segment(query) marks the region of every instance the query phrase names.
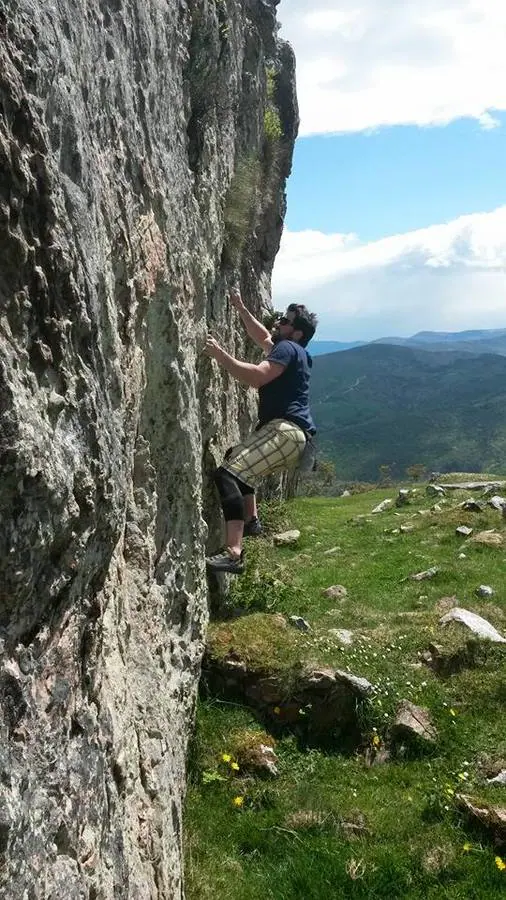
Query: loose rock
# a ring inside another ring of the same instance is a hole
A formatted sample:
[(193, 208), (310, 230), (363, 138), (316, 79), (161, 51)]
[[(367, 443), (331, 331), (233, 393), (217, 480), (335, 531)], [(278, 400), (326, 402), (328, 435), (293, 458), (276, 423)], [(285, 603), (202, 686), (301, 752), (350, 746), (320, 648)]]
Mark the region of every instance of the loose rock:
[(473, 529), (467, 526), (463, 525), (456, 528), (456, 535), (464, 537), (468, 537), (473, 533)]
[(385, 499), (372, 510), (372, 514), (382, 513), (388, 509), (393, 506), (393, 500), (389, 499)]
[(409, 505), (412, 493), (409, 489), (400, 489), (397, 497), (395, 503), (396, 507), (400, 508), (404, 506)]
[(491, 784), (495, 784), (506, 785), (506, 770), (503, 770), (494, 777), (487, 779), (487, 783)]
[(401, 525), (399, 531), (400, 529), (400, 532), (405, 534), (413, 532), (415, 530), (413, 525)]
[(482, 512), (485, 508), (485, 504), (483, 501), (479, 501), (471, 499), (469, 499), (460, 504), (460, 508), (472, 512)]
[(498, 495), (494, 495), (488, 502), (488, 505), (493, 508), (499, 511), (503, 511), (506, 506), (506, 499)]
[(493, 588), (487, 585), (480, 585), (475, 592), (478, 596), (485, 598), (489, 598), (493, 596), (495, 592), (494, 592)]
[(322, 590), (323, 595), (330, 599), (345, 599), (348, 594), (347, 590), (344, 586), (340, 585), (334, 585)]
[(471, 538), (472, 542), (500, 548), (505, 543), (502, 535), (492, 530), (486, 531), (480, 532)]
[(306, 632), (310, 631), (311, 627), (309, 623), (303, 618), (299, 616), (291, 615), (293, 616), (289, 616), (288, 621), (291, 625), (301, 631)]
[(397, 709), (396, 718), (391, 730), (394, 740), (416, 738), (428, 743), (434, 743), (437, 738), (437, 732), (432, 722), (428, 709), (417, 706), (407, 700), (402, 700)]
[(352, 645), (353, 641), (353, 632), (345, 629), (330, 629), (328, 633), (339, 640), (343, 645)]
[(401, 580), (404, 581), (411, 580), (415, 581), (419, 581), (431, 579), (435, 577), (439, 573), (440, 569), (438, 567), (434, 566), (422, 572), (412, 574)]

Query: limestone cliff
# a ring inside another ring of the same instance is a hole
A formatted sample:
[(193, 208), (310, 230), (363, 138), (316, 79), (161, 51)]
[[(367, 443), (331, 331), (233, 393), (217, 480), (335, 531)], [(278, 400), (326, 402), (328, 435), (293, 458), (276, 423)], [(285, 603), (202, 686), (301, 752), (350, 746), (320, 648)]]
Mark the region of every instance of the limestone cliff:
[(257, 311), (268, 302), (270, 274), (282, 227), (285, 178), (289, 171), (297, 121), (292, 52), (277, 37), (274, 0), (0, 0), (0, 895), (13, 899), (179, 898), (183, 896), (180, 847), (186, 744), (192, 720), (207, 614), (204, 556), (208, 523), (216, 528), (216, 500), (206, 477), (218, 456), (251, 421), (253, 402), (200, 354), (207, 328), (214, 329), (232, 352), (247, 353), (235, 313), (227, 306), (226, 285), (238, 274), (249, 306)]

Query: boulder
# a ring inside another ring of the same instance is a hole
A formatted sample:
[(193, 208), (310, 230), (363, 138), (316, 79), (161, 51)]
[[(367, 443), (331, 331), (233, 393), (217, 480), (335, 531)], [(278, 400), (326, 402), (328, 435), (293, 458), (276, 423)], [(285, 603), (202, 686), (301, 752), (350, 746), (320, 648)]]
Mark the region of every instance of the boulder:
[(426, 488), (426, 492), (427, 496), (432, 497), (440, 497), (442, 498), (446, 496), (446, 489), (439, 485), (429, 483)]
[(291, 546), (296, 544), (300, 538), (301, 533), (298, 529), (295, 529), (280, 533), (273, 536), (273, 540), (276, 546)]
[(502, 512), (506, 506), (506, 499), (498, 495), (494, 495), (488, 502), (489, 506), (497, 510)]
[(485, 493), (491, 493), (492, 491), (499, 490), (506, 487), (506, 481), (476, 481), (472, 482), (467, 482), (445, 483), (444, 487), (447, 490), (483, 491)]
[(482, 639), (489, 640), (496, 643), (506, 643), (506, 638), (501, 635), (488, 621), (475, 613), (459, 607), (455, 607), (440, 619), (440, 625), (447, 625), (452, 622), (458, 622), (464, 625), (478, 637)]
[(488, 530), (486, 531), (480, 532), (474, 535), (470, 538), (471, 542), (498, 548), (502, 548), (504, 545), (504, 536), (494, 530)]
[[(285, 187), (298, 125), (294, 52), (278, 35), (275, 2), (74, 0), (1, 0), (0, 5), (0, 712), (0, 896), (46, 900), (180, 898), (184, 895), (181, 850), (188, 742), (191, 738), (211, 585), (205, 574), (205, 552), (218, 544), (222, 521), (211, 478), (224, 453), (253, 425), (257, 405), (214, 361), (203, 356), (207, 313), (224, 346), (254, 356), (228, 298), (232, 269), (238, 268), (248, 309), (259, 318), (270, 299), (270, 276), (283, 228)], [(266, 141), (264, 118), (266, 102), (282, 126), (282, 140)], [(266, 67), (274, 71), (275, 98), (266, 98)], [(259, 196), (260, 175), (269, 196)]]
[(487, 801), (475, 799), (458, 793), (455, 797), (455, 801), (459, 809), (466, 813), (468, 817), (478, 823), (491, 833), (496, 842), (501, 845), (506, 844), (506, 806), (495, 805)]
[(396, 507), (400, 508), (409, 505), (412, 496), (412, 492), (408, 489), (400, 489), (397, 497), (395, 503)]

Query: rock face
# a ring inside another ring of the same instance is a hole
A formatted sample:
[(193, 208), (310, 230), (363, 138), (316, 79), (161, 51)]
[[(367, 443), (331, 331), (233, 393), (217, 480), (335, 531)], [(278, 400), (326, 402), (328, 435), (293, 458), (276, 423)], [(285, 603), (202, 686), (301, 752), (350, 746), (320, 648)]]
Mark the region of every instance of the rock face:
[[(207, 329), (214, 330), (232, 353), (248, 353), (225, 295), (234, 269), (249, 307), (257, 314), (268, 302), (271, 269), (279, 244), (285, 206), (284, 187), (298, 124), (291, 48), (276, 41), (275, 0), (132, 0), (90, 0), (85, 4), (5, 0), (0, 6), (0, 512), (0, 809), (0, 893), (6, 883), (11, 897), (182, 898), (180, 845), (186, 745), (191, 725), (207, 615), (204, 555), (207, 523), (216, 531), (218, 517), (208, 475), (222, 453), (252, 421), (253, 403), (200, 354)], [(282, 139), (265, 129), (266, 104), (276, 105)]]

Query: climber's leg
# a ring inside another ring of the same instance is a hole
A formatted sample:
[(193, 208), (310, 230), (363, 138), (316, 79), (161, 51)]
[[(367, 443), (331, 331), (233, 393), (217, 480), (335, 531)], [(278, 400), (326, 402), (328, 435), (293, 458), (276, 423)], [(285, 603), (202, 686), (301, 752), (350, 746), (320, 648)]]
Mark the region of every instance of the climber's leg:
[(237, 478), (226, 470), (219, 466), (214, 477), (219, 493), (226, 526), (226, 548), (221, 552), (207, 559), (207, 568), (213, 571), (221, 571), (239, 574), (244, 570), (242, 547), (242, 541), (244, 529), (244, 502), (241, 487)]
[(262, 525), (258, 517), (256, 496), (253, 490), (251, 488), (251, 493), (245, 494), (244, 497), (244, 511), (245, 517), (244, 536), (251, 536), (253, 537), (261, 535), (263, 530)]

